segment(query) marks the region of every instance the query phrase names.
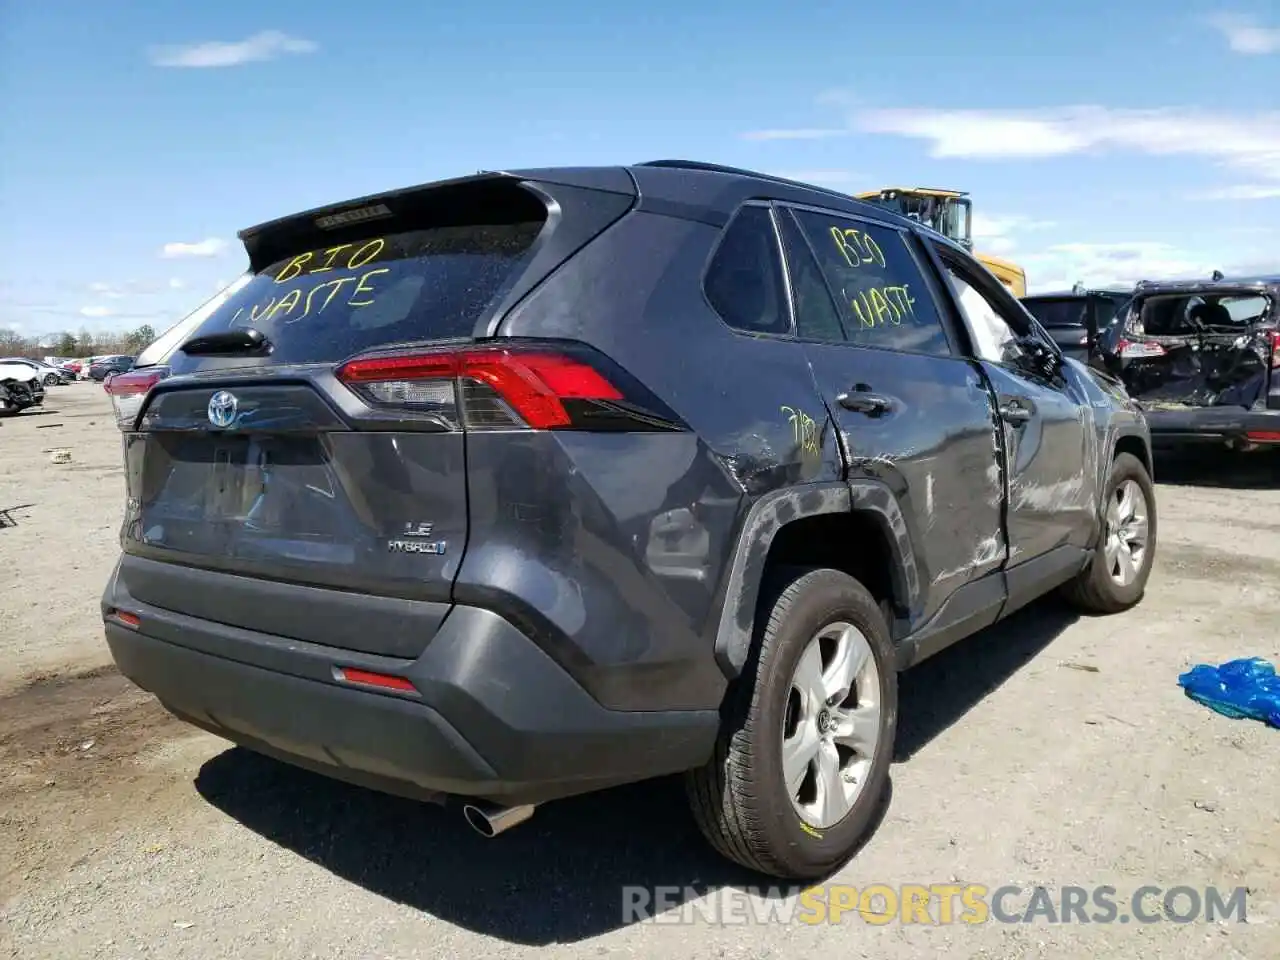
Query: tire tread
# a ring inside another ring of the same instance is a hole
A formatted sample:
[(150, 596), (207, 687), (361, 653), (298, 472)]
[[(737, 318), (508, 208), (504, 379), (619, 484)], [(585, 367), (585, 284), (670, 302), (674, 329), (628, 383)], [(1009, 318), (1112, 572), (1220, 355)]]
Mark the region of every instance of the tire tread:
[(789, 568), (777, 571), (767, 587), (776, 596), (743, 675), (728, 698), (727, 730), (733, 733), (718, 738), (712, 761), (686, 774), (686, 788), (692, 814), (701, 832), (720, 855), (759, 873), (796, 880), (809, 879), (809, 874), (798, 872), (769, 851), (768, 840), (771, 822), (779, 815), (766, 798), (752, 789), (758, 759), (754, 745), (761, 739), (753, 735), (761, 716), (760, 701), (768, 692), (766, 685), (757, 681), (760, 666), (769, 662), (781, 637), (781, 630), (798, 599), (823, 581), (836, 580), (841, 588), (859, 595), (859, 601), (878, 611), (882, 610), (862, 584), (841, 571), (825, 568)]

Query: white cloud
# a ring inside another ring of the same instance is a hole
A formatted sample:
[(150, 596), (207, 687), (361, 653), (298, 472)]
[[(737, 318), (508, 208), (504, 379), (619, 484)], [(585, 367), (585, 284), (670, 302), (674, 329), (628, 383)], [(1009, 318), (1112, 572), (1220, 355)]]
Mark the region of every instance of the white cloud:
[(972, 216), (971, 230), (976, 248), (979, 252), (1005, 256), (1014, 252), (1019, 246), (1017, 234), (1047, 229), (1053, 227), (1054, 223), (1050, 221), (1042, 221), (1019, 215), (1000, 216), (974, 212)]
[[(1017, 111), (985, 110), (944, 110), (921, 108), (867, 110), (851, 114), (849, 130), (901, 135), (930, 142), (929, 154), (935, 159), (1029, 159), (1118, 150), (1157, 156), (1189, 156), (1209, 159), (1248, 176), (1280, 184), (1280, 113), (1236, 114), (1190, 109), (1117, 109), (1088, 105), (1052, 109)], [(1211, 192), (1211, 199), (1263, 199), (1277, 196), (1270, 184), (1248, 184)]]
[(1045, 117), (975, 110), (957, 110), (900, 109), (867, 111), (856, 116), (857, 125), (868, 132), (893, 134), (932, 141), (931, 155), (937, 158), (1047, 157), (1078, 152), (1090, 146), (1090, 134), (1071, 123)]
[(1223, 35), (1232, 51), (1245, 55), (1265, 55), (1280, 52), (1280, 28), (1268, 27), (1263, 25), (1253, 17), (1229, 12), (1222, 12), (1206, 18), (1209, 24)]
[(186, 285), (183, 279), (174, 277), (169, 279), (168, 284), (169, 288), (175, 290), (183, 289)]
[(226, 247), (226, 242), (218, 238), (209, 238), (194, 243), (180, 242), (171, 242), (164, 245), (160, 255), (164, 258), (177, 258), (188, 257), (205, 258), (218, 256)]
[(1163, 156), (1178, 155), (1202, 156), (1280, 180), (1280, 113), (1245, 115), (1182, 109), (1123, 110), (1096, 106), (1080, 106), (1036, 111), (893, 109), (866, 111), (853, 117), (855, 126), (870, 132), (893, 134), (931, 141), (930, 156), (941, 159), (968, 158), (1050, 157), (1111, 148)]
[(314, 41), (292, 37), (279, 31), (269, 30), (257, 33), (241, 41), (209, 41), (192, 45), (153, 48), (150, 53), (152, 64), (163, 67), (198, 68), (215, 68), (236, 66), (248, 63), (272, 60), (282, 55), (312, 53), (319, 49)]
[(104, 318), (112, 316), (114, 312), (108, 307), (101, 305), (88, 305), (80, 308), (79, 312), (81, 316), (89, 318)]
[(1275, 272), (1280, 266), (1280, 256), (1269, 262), (1252, 253), (1193, 250), (1165, 242), (1145, 241), (1108, 243), (1088, 243), (1084, 242), (1057, 244), (1019, 257), (1018, 262), (1027, 270), (1029, 293), (1068, 289), (1077, 281), (1096, 287), (1128, 288), (1140, 280), (1208, 277), (1218, 268), (1230, 277)]
[(1220, 188), (1191, 195), (1189, 199), (1200, 200), (1227, 201), (1249, 201), (1280, 198), (1280, 183), (1272, 184), (1243, 184)]

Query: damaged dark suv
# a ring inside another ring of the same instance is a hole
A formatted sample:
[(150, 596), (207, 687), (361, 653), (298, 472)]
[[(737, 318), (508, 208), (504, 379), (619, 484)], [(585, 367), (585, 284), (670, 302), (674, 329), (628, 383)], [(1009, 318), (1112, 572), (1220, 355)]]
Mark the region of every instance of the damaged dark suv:
[(1132, 293), (1105, 289), (1074, 289), (1069, 291), (1029, 295), (1020, 299), (1022, 303), (1052, 337), (1066, 355), (1078, 359), (1087, 364), (1095, 363), (1099, 357), (1099, 338), (1113, 322), (1117, 313), (1132, 297)]
[(185, 325), (180, 347), (111, 379), (123, 439), (128, 493), (119, 560), (101, 599), (107, 641), (120, 670), (182, 719), (258, 751), (355, 784), (456, 806), (474, 828), (491, 837), (527, 818), (541, 802), (682, 772), (699, 827), (724, 856), (777, 877), (811, 879), (837, 868), (869, 830), (887, 786), (898, 714), (897, 673), (1055, 589), (1090, 611), (1119, 612), (1142, 598), (1156, 548), (1157, 519), (1146, 422), (1116, 381), (1069, 358), (973, 255), (920, 225), (831, 191), (731, 168), (670, 160), (627, 167), (548, 169), (468, 176), (304, 212), (243, 231), (250, 274)]
[(1280, 322), (1276, 308), (1280, 301), (1280, 278), (1142, 283), (1123, 313), (1101, 339), (1104, 366), (1118, 376), (1145, 411), (1154, 441), (1162, 445), (1213, 441), (1237, 448), (1280, 446)]

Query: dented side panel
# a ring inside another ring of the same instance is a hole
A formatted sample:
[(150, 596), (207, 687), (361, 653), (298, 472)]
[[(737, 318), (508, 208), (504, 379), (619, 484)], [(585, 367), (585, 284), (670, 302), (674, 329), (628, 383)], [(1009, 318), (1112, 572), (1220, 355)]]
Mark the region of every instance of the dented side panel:
[(1093, 547), (1101, 533), (1103, 524), (1103, 507), (1102, 496), (1116, 451), (1122, 443), (1129, 445), (1135, 442), (1154, 479), (1150, 430), (1141, 407), (1128, 395), (1120, 381), (1107, 374), (1069, 360), (1064, 363), (1064, 375), (1070, 379), (1090, 409), (1096, 459), (1086, 466), (1091, 469), (1096, 492), (1092, 523), (1087, 545)]
[(1098, 441), (1094, 420), (1095, 414), (1078, 380), (1077, 367), (1071, 367), (1071, 376), (1053, 382), (1014, 371), (1001, 365), (979, 360), (983, 372), (990, 380), (999, 406), (1014, 404), (1030, 414), (1024, 422), (1002, 420), (1007, 476), (1008, 507), (1006, 520), (1012, 565), (1035, 558), (1061, 546), (1085, 547), (1089, 542), (1096, 514)]
[[(748, 335), (731, 329), (699, 293), (705, 267), (722, 232), (708, 224), (641, 211), (623, 217), (523, 302), (504, 322), (503, 335), (578, 338), (613, 358), (676, 410), (691, 434), (648, 438), (565, 435), (524, 452), (508, 441), (488, 457), (484, 438), (469, 446), (474, 533), (458, 586), (459, 595), (504, 611), (514, 603), (520, 622), (540, 637), (602, 703), (617, 710), (718, 706), (725, 677), (745, 658), (764, 559), (777, 531), (788, 522), (818, 513), (844, 512), (850, 509), (838, 439), (800, 344), (784, 337)], [(511, 508), (534, 499), (543, 506), (538, 518), (510, 515)], [(554, 577), (526, 571), (535, 556)], [(476, 503), (502, 505), (503, 513), (488, 517)], [(537, 484), (545, 491), (535, 498), (521, 492)]]
[[(980, 373), (965, 360), (864, 348), (850, 344), (805, 344), (818, 384), (835, 418), (848, 463), (848, 478), (854, 493), (854, 508), (870, 507), (891, 520), (904, 590), (894, 590), (905, 609), (907, 632), (928, 621), (955, 591), (1001, 566), (1008, 555), (1002, 521), (1004, 482), (990, 395)], [(873, 415), (843, 408), (837, 398), (861, 384), (892, 399), (890, 411)]]

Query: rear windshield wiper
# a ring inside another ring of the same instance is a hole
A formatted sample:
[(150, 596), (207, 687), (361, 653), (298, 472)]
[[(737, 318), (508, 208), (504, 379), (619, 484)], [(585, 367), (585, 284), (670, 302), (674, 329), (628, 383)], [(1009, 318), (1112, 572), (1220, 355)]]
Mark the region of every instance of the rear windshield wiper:
[(223, 354), (234, 354), (264, 352), (270, 348), (270, 342), (262, 332), (253, 328), (242, 328), (234, 330), (192, 338), (183, 343), (179, 349), (188, 356)]

